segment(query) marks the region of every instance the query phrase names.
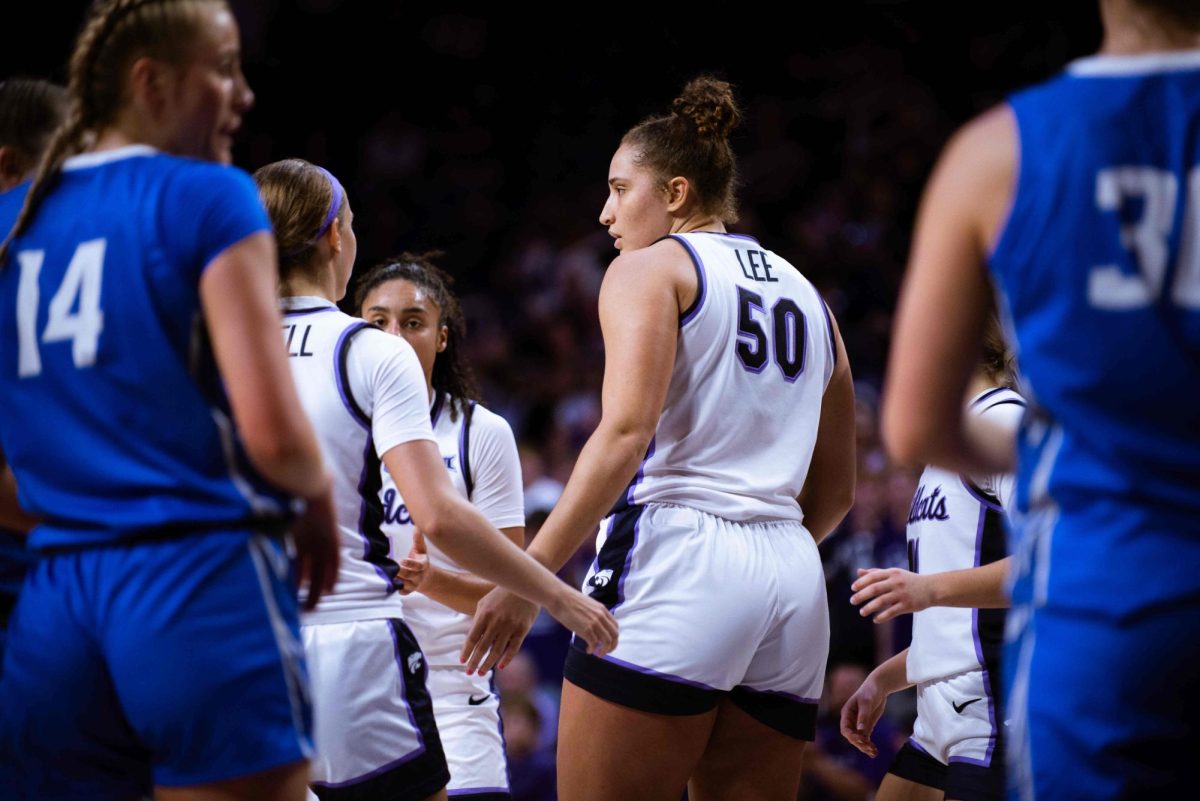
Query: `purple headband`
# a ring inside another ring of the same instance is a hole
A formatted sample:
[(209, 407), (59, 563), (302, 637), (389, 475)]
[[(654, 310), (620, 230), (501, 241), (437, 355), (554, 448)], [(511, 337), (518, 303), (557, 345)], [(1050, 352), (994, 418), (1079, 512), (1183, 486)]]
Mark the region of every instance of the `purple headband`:
[(312, 165), (323, 174), (330, 184), (332, 192), (331, 204), (323, 223), (312, 240), (311, 244), (315, 244), (326, 233), (339, 212), (343, 201), (344, 191), (339, 181), (327, 170), (317, 165)]

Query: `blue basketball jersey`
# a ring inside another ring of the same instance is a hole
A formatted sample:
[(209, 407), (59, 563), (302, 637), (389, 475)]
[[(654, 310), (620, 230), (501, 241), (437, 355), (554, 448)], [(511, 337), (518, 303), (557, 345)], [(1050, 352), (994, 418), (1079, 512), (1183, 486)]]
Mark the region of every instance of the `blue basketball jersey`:
[(1010, 98), (1019, 131), (1019, 169), (1010, 217), (990, 261), (1031, 404), (1019, 442), (1017, 509), (1019, 534), (1041, 536), (1033, 599), (1054, 595), (1061, 604), (1090, 610), (1129, 611), (1200, 592), (1200, 421), (1200, 51), (1130, 57), (1094, 57), (1075, 62), (1060, 76)]
[[(285, 515), (289, 499), (256, 475), (241, 446), (215, 366), (200, 309), (199, 281), (205, 266), (230, 245), (271, 227), (251, 179), (235, 168), (160, 154), (144, 145), (70, 158), (25, 233), (17, 238), (0, 273), (0, 446), (17, 476), (22, 507), (47, 519), (30, 538), (33, 547), (66, 546), (181, 530), (241, 524)], [(29, 184), (0, 196), (0, 232), (12, 228)]]

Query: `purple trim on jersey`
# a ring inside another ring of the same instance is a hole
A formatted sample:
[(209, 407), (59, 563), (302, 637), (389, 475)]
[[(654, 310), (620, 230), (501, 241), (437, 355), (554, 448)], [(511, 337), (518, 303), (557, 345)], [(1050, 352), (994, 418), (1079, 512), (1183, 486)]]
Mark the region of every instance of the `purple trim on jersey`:
[(741, 690), (758, 695), (769, 695), (778, 696), (799, 704), (812, 705), (817, 705), (820, 699), (814, 699), (802, 697), (797, 695), (782, 691), (770, 690), (761, 690), (749, 687), (745, 685), (738, 685)]
[[(995, 499), (990, 499), (985, 495), (971, 482), (965, 477), (960, 475), (959, 477), (963, 487), (967, 490), (970, 495), (986, 507), (997, 512), (1003, 513), (1003, 507), (998, 504)], [(980, 547), (977, 544), (977, 555)]]
[[(831, 348), (832, 360), (832, 366), (836, 367), (838, 360), (838, 350), (830, 311), (828, 306), (818, 292), (818, 301), (820, 302), (827, 325), (827, 332)], [(817, 291), (813, 286), (814, 292)]]
[[(983, 687), (988, 709), (989, 723), (992, 731), (985, 754), (984, 761), (980, 761), (964, 758), (961, 761), (986, 767), (990, 765), (996, 742), (996, 734), (997, 729), (995, 709), (995, 699), (992, 694), (991, 683), (982, 648), (982, 644), (979, 632), (979, 609), (972, 610), (972, 637), (976, 655), (982, 670)], [(988, 512), (987, 506), (980, 508), (975, 545), (974, 567), (980, 567), (982, 559), (983, 538)]]
[(706, 293), (706, 276), (702, 261), (699, 255), (690, 243), (679, 235), (671, 235), (670, 238), (680, 243), (684, 246), (691, 258), (698, 278), (698, 284), (697, 295), (690, 305), (680, 315), (679, 325), (682, 327), (695, 317), (702, 308)]
[(709, 235), (730, 237), (744, 239), (760, 244), (755, 237), (748, 235), (729, 232), (703, 231), (688, 232), (690, 233), (703, 234)]
[(629, 505), (636, 505), (634, 494), (636, 488), (644, 479), (644, 473), (646, 465), (653, 456), (655, 452), (656, 444), (656, 436), (653, 436), (646, 453), (636, 473), (625, 494), (625, 499)]
[(371, 428), (371, 421), (353, 399), (350, 390), (345, 356), (349, 346), (349, 339), (365, 328), (371, 326), (366, 323), (348, 326), (338, 338), (334, 351), (334, 369), (335, 381), (341, 401), (348, 412), (363, 428), (369, 432)]
[(997, 387), (985, 392), (974, 401), (972, 402), (971, 406), (972, 408), (983, 402), (989, 398), (999, 393), (1006, 391), (1007, 387)]
[[(363, 560), (372, 565), (386, 585), (385, 597), (398, 590), (393, 577), (377, 562), (370, 559), (371, 540), (366, 531), (368, 524), (369, 505), (372, 498), (377, 504), (379, 487), (375, 487), (373, 492), (368, 486), (368, 482), (372, 480), (382, 481), (380, 464), (377, 459), (373, 459), (375, 447), (372, 436), (367, 436), (363, 459), (363, 467), (357, 487), (360, 498), (360, 509), (357, 530), (364, 543)], [(389, 545), (383, 557), (394, 564), (398, 573), (399, 565), (389, 558), (391, 548), (389, 540), (377, 524), (375, 528)]]
[(337, 307), (327, 306), (321, 306), (319, 307), (313, 307), (298, 309), (286, 309), (281, 312), (284, 317), (305, 315), (317, 313), (335, 311)]
[(722, 692), (717, 689), (701, 682), (690, 680), (670, 674), (639, 666), (609, 655), (606, 655), (598, 658), (608, 662), (642, 674), (703, 690)]

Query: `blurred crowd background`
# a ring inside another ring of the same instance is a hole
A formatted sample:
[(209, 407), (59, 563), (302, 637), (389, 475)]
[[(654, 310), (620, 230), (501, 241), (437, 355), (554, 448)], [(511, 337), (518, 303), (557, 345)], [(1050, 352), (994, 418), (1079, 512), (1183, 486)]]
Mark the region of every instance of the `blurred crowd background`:
[[(878, 442), (877, 409), (894, 305), (919, 195), (939, 150), (956, 126), (1016, 88), (1042, 79), (1099, 44), (1099, 23), (1094, 2), (981, 4), (862, 0), (797, 7), (801, 25), (744, 8), (721, 16), (679, 18), (680, 9), (561, 8), (552, 18), (517, 6), (478, 13), (438, 4), (367, 3), (342, 0), (232, 2), (242, 27), (246, 72), (258, 97), (234, 157), (248, 171), (279, 158), (299, 156), (328, 167), (347, 185), (359, 239), (358, 273), (392, 253), (437, 249), (458, 283), (469, 325), (469, 354), (487, 405), (510, 421), (520, 444), (531, 536), (554, 503), (581, 447), (597, 422), (604, 357), (595, 306), (604, 268), (617, 253), (597, 218), (605, 198), (608, 162), (623, 132), (649, 113), (662, 112), (687, 79), (705, 71), (735, 82), (747, 119), (733, 139), (741, 167), (741, 219), (731, 230), (754, 235), (814, 281), (838, 318), (857, 381), (859, 480), (856, 505), (840, 529), (822, 544), (833, 626), (824, 724), (806, 759), (804, 799), (868, 799), (912, 720), (914, 700), (893, 697), (876, 761), (861, 756), (837, 736), (836, 712), (872, 666), (908, 644), (908, 621), (876, 627), (847, 603), (857, 567), (905, 565), (904, 533), (917, 473), (890, 465)], [(499, 674), (516, 799), (552, 799), (555, 720), (566, 634), (547, 617), (531, 633), (523, 657)], [(76, 1), (7, 7), (0, 35), (0, 74), (65, 79), (63, 64), (86, 3)], [(586, 547), (563, 575), (577, 584), (592, 555)]]

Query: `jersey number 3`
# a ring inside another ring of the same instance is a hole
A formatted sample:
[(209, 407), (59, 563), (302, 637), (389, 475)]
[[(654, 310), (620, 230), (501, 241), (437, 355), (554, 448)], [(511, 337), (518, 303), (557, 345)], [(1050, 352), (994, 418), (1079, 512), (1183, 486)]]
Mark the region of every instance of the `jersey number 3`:
[[(1125, 166), (1100, 170), (1096, 182), (1096, 204), (1100, 211), (1121, 214), (1126, 198), (1142, 198), (1143, 212), (1135, 221), (1121, 220), (1121, 243), (1136, 256), (1139, 274), (1131, 276), (1114, 264), (1096, 266), (1091, 270), (1088, 283), (1088, 298), (1092, 307), (1109, 310), (1128, 310), (1145, 308), (1157, 303), (1162, 293), (1168, 265), (1169, 250), (1168, 243), (1174, 225), (1179, 191), (1178, 180), (1173, 173), (1153, 167)], [(1182, 220), (1182, 237), (1176, 272), (1171, 290), (1171, 301), (1185, 309), (1200, 310), (1200, 229), (1194, 217), (1200, 213), (1200, 167), (1192, 169), (1188, 176)]]
[(738, 321), (736, 353), (744, 368), (755, 373), (763, 372), (772, 351), (776, 364), (787, 381), (794, 382), (805, 369), (806, 320), (798, 305), (789, 298), (780, 298), (771, 309), (769, 321), (772, 336), (768, 337), (754, 310), (766, 315), (762, 295), (738, 286)]
[[(47, 323), (41, 337), (44, 344), (71, 340), (73, 364), (77, 368), (91, 367), (96, 361), (99, 336), (103, 328), (103, 311), (99, 308), (106, 239), (94, 239), (78, 245), (62, 280), (49, 305)], [(18, 359), (18, 376), (22, 378), (37, 376), (43, 371), (37, 332), (37, 323), (39, 303), (39, 279), (46, 251), (30, 250), (17, 252), (20, 271), (17, 299)]]

